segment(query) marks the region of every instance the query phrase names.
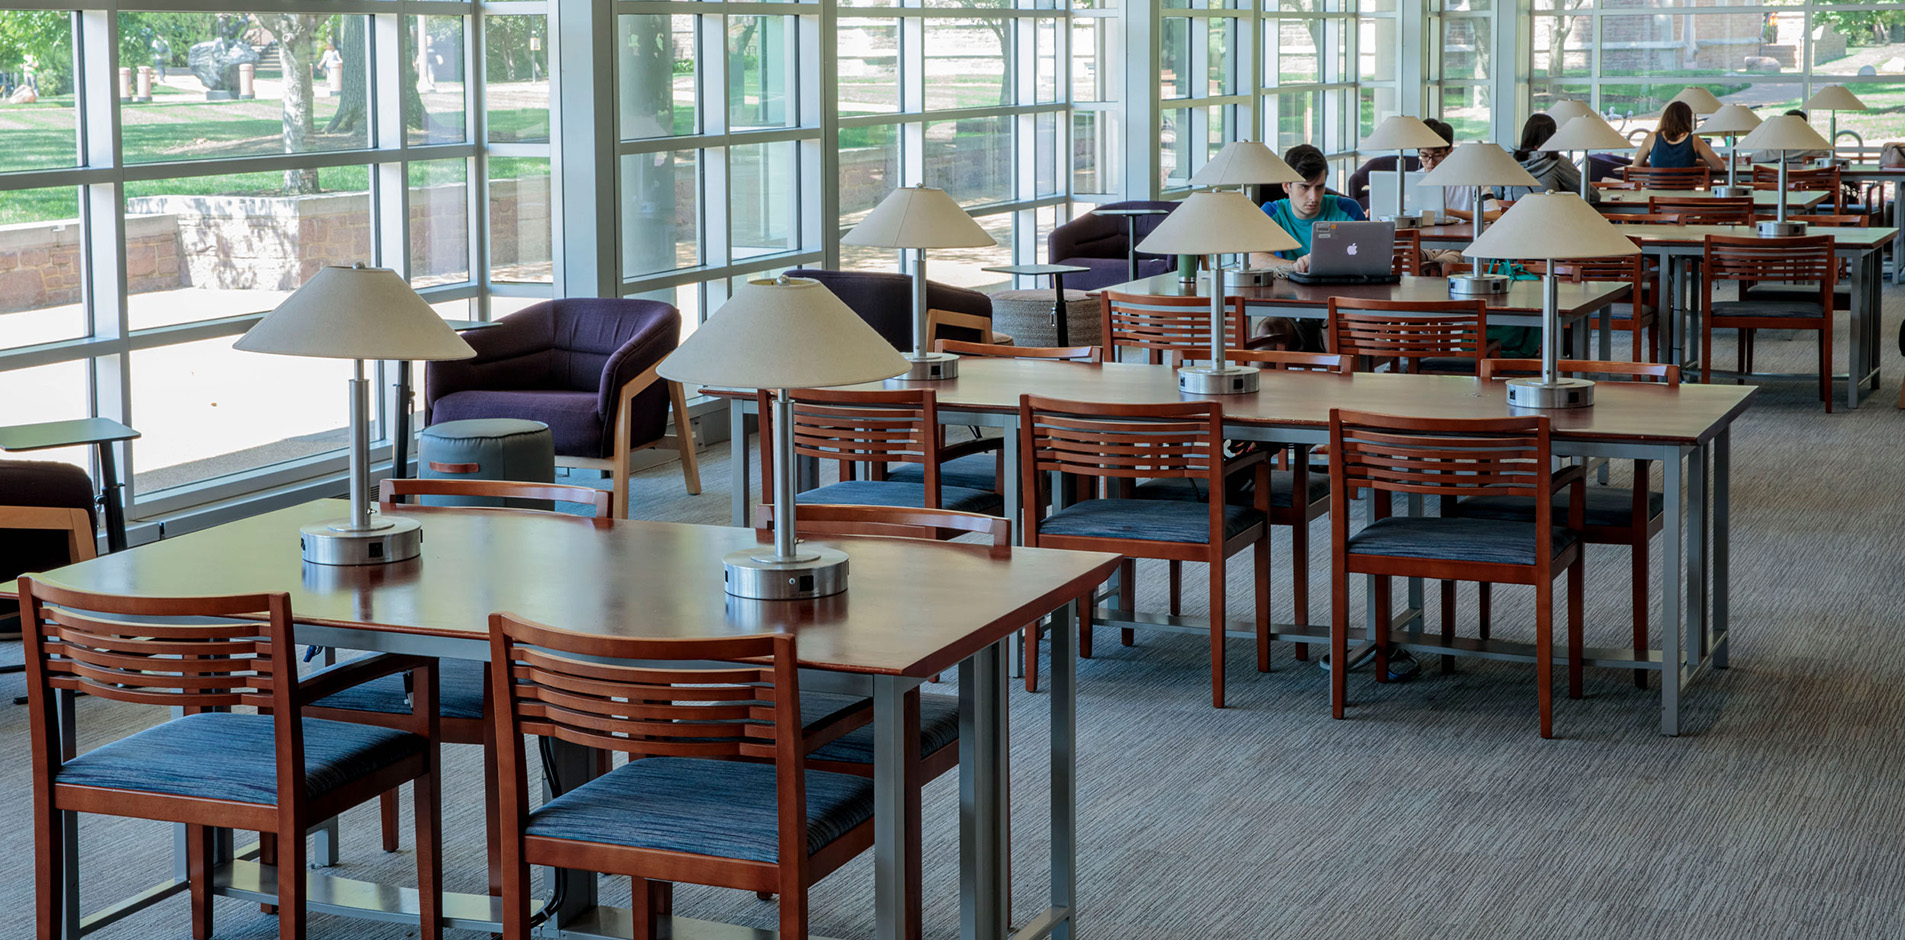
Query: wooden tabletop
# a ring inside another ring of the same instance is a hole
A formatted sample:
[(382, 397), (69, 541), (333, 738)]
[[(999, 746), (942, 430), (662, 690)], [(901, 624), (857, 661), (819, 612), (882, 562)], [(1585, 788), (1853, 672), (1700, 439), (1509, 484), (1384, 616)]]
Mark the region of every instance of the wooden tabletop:
[[(1644, 211), (1651, 198), (1692, 199), (1715, 198), (1711, 190), (1641, 190), (1601, 190), (1599, 208), (1617, 207), (1623, 210)], [(1821, 191), (1789, 191), (1785, 193), (1787, 205), (1810, 209), (1828, 198), (1831, 194)], [(1754, 190), (1751, 195), (1755, 207), (1775, 208), (1779, 203), (1778, 192), (1771, 190)], [(1750, 177), (1741, 185), (1750, 185)]]
[(1847, 165), (1841, 168), (1841, 177), (1849, 179), (1874, 179), (1905, 178), (1905, 167), (1885, 167), (1874, 164), (1855, 164)]
[(102, 418), (88, 418), (5, 427), (0, 428), (0, 451), (21, 452), (85, 444), (93, 444), (138, 439), (141, 433), (116, 421)]
[[(1684, 384), (1676, 389), (1650, 383), (1600, 382), (1594, 407), (1537, 412), (1509, 408), (1503, 384), (1462, 377), (1375, 373), (1340, 375), (1265, 370), (1256, 394), (1208, 396), (1223, 405), (1225, 422), (1283, 427), (1326, 427), (1331, 407), (1413, 417), (1474, 418), (1546, 414), (1557, 439), (1694, 444), (1707, 440), (1742, 413), (1756, 390), (1750, 386)], [(1199, 397), (1179, 393), (1173, 368), (1127, 363), (1091, 364), (973, 357), (964, 359), (957, 378), (932, 382), (873, 383), (853, 388), (928, 387), (935, 389), (939, 408), (981, 411), (1016, 411), (1020, 394), (1105, 403), (1178, 402)]]
[[(1116, 554), (881, 538), (831, 538), (810, 540), (849, 553), (850, 587), (841, 595), (805, 601), (762, 601), (728, 597), (723, 591), (723, 554), (772, 544), (750, 529), (428, 507), (397, 507), (425, 526), (421, 557), (375, 567), (304, 565), (298, 547), (299, 527), (345, 515), (342, 501), (320, 500), (167, 539), (56, 570), (47, 579), (81, 590), (134, 595), (201, 595), (288, 591), (296, 622), (444, 637), (483, 639), (489, 613), (500, 610), (571, 630), (622, 636), (705, 637), (788, 631), (797, 633), (801, 665), (844, 672), (928, 677), (958, 663), (1103, 581), (1119, 563)], [(7, 583), (0, 595), (15, 596), (15, 585)]]
[[(1699, 245), (1708, 234), (1742, 237), (1756, 237), (1758, 233), (1754, 226), (1726, 225), (1660, 225), (1621, 223), (1617, 216), (1610, 218), (1624, 234), (1639, 240), (1644, 247), (1651, 244), (1668, 245)], [(1812, 225), (1806, 231), (1807, 236), (1830, 235), (1839, 247), (1853, 249), (1873, 249), (1889, 243), (1897, 233), (1897, 229), (1889, 227), (1833, 227)]]
[[(1226, 296), (1243, 296), (1247, 306), (1315, 309), (1327, 307), (1330, 297), (1406, 301), (1445, 301), (1451, 299), (1446, 278), (1403, 276), (1398, 283), (1386, 285), (1306, 285), (1279, 278), (1264, 286), (1226, 288)], [(1558, 313), (1564, 318), (1598, 310), (1625, 297), (1632, 285), (1621, 282), (1562, 282), (1557, 284)], [(1207, 280), (1201, 278), (1194, 284), (1185, 284), (1172, 272), (1104, 288), (1114, 292), (1166, 296), (1209, 296), (1204, 291)], [(1539, 314), (1543, 306), (1539, 281), (1515, 281), (1506, 294), (1480, 295), (1491, 311), (1498, 310), (1505, 313)]]

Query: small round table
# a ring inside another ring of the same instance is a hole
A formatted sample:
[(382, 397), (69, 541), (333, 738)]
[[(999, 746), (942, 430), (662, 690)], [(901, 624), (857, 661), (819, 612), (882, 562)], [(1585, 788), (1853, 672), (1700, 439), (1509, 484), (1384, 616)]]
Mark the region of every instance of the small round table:
[(1058, 346), (1069, 346), (1068, 321), (1064, 298), (1063, 276), (1067, 274), (1088, 273), (1092, 270), (1083, 266), (1054, 264), (1030, 264), (981, 268), (985, 272), (1034, 277), (1050, 275), (1053, 279), (1054, 299), (1053, 313), (1055, 341)]
[(1161, 208), (1125, 208), (1123, 209), (1094, 209), (1095, 214), (1125, 217), (1127, 222), (1127, 246), (1128, 280), (1134, 281), (1139, 279), (1138, 256), (1136, 227), (1138, 217), (1168, 214), (1172, 210)]

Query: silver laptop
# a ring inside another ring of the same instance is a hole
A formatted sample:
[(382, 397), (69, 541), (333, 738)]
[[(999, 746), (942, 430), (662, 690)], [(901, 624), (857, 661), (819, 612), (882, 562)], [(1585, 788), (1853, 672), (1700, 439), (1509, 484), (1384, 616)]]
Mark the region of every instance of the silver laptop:
[(1391, 274), (1395, 235), (1394, 223), (1379, 221), (1313, 222), (1311, 259), (1308, 273), (1314, 278), (1357, 277), (1385, 276)]
[[(1421, 180), (1427, 174), (1422, 171), (1411, 171), (1401, 175), (1407, 191), (1406, 215), (1417, 215), (1425, 210), (1434, 210), (1434, 224), (1448, 224), (1457, 220), (1447, 214), (1445, 203), (1447, 188), (1440, 185), (1422, 185)], [(1369, 173), (1370, 208), (1373, 213), (1383, 215), (1393, 214), (1396, 201), (1397, 172), (1390, 170), (1380, 170)]]

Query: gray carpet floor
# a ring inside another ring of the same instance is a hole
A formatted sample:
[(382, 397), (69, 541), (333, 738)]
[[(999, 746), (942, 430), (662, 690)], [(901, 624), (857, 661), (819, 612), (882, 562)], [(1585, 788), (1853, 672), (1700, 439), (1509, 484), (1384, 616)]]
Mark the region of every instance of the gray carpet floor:
[[(1232, 643), (1228, 710), (1209, 708), (1206, 644), (1199, 637), (1146, 634), (1130, 649), (1100, 630), (1096, 658), (1080, 664), (1080, 936), (1098, 938), (1355, 938), (1748, 937), (1865, 938), (1905, 936), (1905, 880), (1899, 877), (1905, 650), (1892, 635), (1905, 593), (1905, 502), (1895, 496), (1902, 415), (1892, 407), (1900, 376), (1891, 344), (1905, 313), (1905, 289), (1886, 288), (1885, 385), (1859, 411), (1825, 415), (1806, 382), (1768, 384), (1736, 432), (1732, 669), (1704, 677), (1691, 693), (1682, 737), (1658, 736), (1658, 691), (1636, 691), (1626, 673), (1591, 671), (1584, 701), (1558, 701), (1555, 741), (1537, 737), (1533, 671), (1520, 665), (1479, 663), (1389, 686), (1353, 673), (1349, 720), (1329, 719), (1325, 674), (1277, 646), (1272, 673), (1256, 674), (1247, 642)], [(1041, 905), (1046, 843), (1045, 695), (1013, 691), (1015, 906), (1019, 920)], [(32, 884), (25, 709), (0, 706), (0, 734), (13, 758), (0, 771), (0, 938), (29, 935)], [(157, 880), (171, 869), (168, 826), (88, 817), (81, 828), (88, 910)], [(949, 775), (928, 789), (925, 858), (927, 936), (957, 937), (956, 782)], [(447, 880), (453, 889), (483, 885), (478, 750), (446, 749)], [(726, 444), (704, 454), (704, 494), (687, 498), (673, 465), (645, 473), (636, 482), (636, 515), (679, 521), (726, 521)], [(871, 869), (864, 858), (819, 884), (812, 897), (817, 936), (871, 937)], [(1588, 642), (1615, 645), (1627, 631), (1628, 559), (1625, 550), (1594, 548), (1589, 555)], [(374, 810), (345, 817), (342, 874), (411, 883), (413, 856), (378, 851)], [(746, 893), (683, 886), (677, 907), (688, 916), (772, 927), (775, 908)], [(145, 710), (88, 699), (82, 707), (84, 747), (156, 720)], [(97, 935), (112, 938), (186, 937), (186, 905), (174, 899)], [(1814, 349), (1810, 337), (1761, 334), (1761, 369), (1805, 372)], [(276, 920), (241, 902), (219, 901), (219, 938), (275, 937)], [(1524, 588), (1497, 591), (1497, 634), (1527, 635), (1533, 592)], [(314, 937), (396, 939), (405, 929), (313, 915)], [(1279, 538), (1274, 563), (1277, 618), (1290, 610), (1286, 542)], [(1162, 609), (1162, 567), (1140, 566), (1140, 606)], [(1319, 619), (1327, 614), (1328, 554), (1319, 552), (1310, 575)], [(1232, 570), (1231, 610), (1249, 610), (1245, 568)], [(604, 881), (605, 898), (627, 897), (626, 880)], [(1472, 623), (1473, 587), (1463, 588), (1461, 623)], [(19, 694), (21, 679), (0, 676), (0, 696)], [(1327, 545), (1327, 519), (1312, 537)]]

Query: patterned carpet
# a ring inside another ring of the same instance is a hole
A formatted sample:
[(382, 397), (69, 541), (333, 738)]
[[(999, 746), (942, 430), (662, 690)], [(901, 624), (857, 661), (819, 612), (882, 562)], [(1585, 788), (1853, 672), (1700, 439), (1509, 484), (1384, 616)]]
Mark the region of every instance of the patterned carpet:
[[(1256, 674), (1245, 642), (1232, 643), (1229, 710), (1208, 707), (1206, 643), (1196, 636), (1142, 635), (1131, 649), (1101, 631), (1095, 659), (1081, 664), (1081, 935), (1090, 938), (1210, 938), (1893, 937), (1905, 935), (1905, 882), (1897, 876), (1905, 759), (1896, 745), (1905, 717), (1905, 646), (1892, 642), (1905, 575), (1905, 501), (1898, 499), (1899, 383), (1892, 342), (1905, 311), (1905, 289), (1886, 288), (1885, 385), (1858, 411), (1825, 416), (1806, 382), (1769, 384), (1735, 433), (1734, 668), (1705, 677), (1690, 694), (1683, 737), (1658, 736), (1658, 691), (1636, 691), (1626, 674), (1591, 670), (1586, 700), (1557, 702), (1556, 741), (1536, 737), (1534, 679), (1527, 667), (1479, 662), (1386, 687), (1353, 673), (1350, 720), (1328, 718), (1325, 674), (1277, 647), (1271, 674)], [(1042, 904), (1045, 697), (1013, 692), (1015, 906), (1021, 919)], [(13, 743), (0, 783), (12, 797), (0, 810), (0, 937), (28, 936), (32, 885), (25, 709), (0, 706), (0, 734)], [(86, 907), (96, 908), (170, 871), (171, 831), (161, 825), (87, 818), (82, 834)], [(927, 937), (957, 937), (955, 780), (947, 776), (927, 792), (925, 881)], [(445, 789), (450, 886), (468, 890), (483, 884), (477, 749), (448, 749), (452, 781)], [(636, 480), (638, 516), (716, 523), (727, 519), (726, 444), (705, 453), (703, 496), (686, 498), (672, 464)], [(871, 937), (871, 871), (864, 858), (820, 884), (812, 897), (816, 935)], [(1616, 643), (1626, 630), (1627, 553), (1598, 547), (1589, 554), (1588, 642)], [(410, 884), (412, 858), (378, 851), (374, 810), (346, 817), (343, 873)], [(775, 908), (746, 893), (683, 886), (677, 908), (691, 916), (772, 927)], [(186, 903), (176, 899), (95, 935), (104, 938), (186, 937)], [(85, 700), (83, 747), (155, 720), (148, 711)], [(272, 938), (276, 922), (247, 903), (219, 901), (219, 938)], [(1809, 367), (1811, 339), (1762, 333), (1760, 368), (1798, 372)], [(314, 937), (397, 939), (404, 929), (312, 915)], [(1497, 634), (1526, 634), (1532, 590), (1497, 591)], [(1140, 606), (1162, 609), (1162, 566), (1140, 567)], [(1319, 618), (1327, 612), (1328, 556), (1319, 552), (1311, 577)], [(1289, 578), (1282, 539), (1276, 547), (1276, 608), (1288, 617)], [(1231, 609), (1249, 609), (1244, 569), (1232, 574)], [(19, 693), (21, 679), (0, 676), (0, 696)], [(1462, 622), (1472, 622), (1473, 588), (1464, 588)], [(604, 896), (626, 898), (626, 881), (610, 880)], [(1327, 519), (1313, 536), (1327, 545)]]

